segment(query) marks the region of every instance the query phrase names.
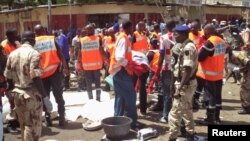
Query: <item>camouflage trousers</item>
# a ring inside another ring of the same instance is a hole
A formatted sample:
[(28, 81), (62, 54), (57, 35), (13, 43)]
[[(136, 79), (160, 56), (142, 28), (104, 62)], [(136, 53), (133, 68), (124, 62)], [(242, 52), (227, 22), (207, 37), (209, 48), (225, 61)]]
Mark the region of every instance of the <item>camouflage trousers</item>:
[(250, 70), (249, 68), (248, 72), (243, 73), (243, 80), (241, 85), (240, 94), (241, 103), (243, 108), (247, 110), (250, 110)]
[(40, 95), (37, 90), (32, 88), (23, 90), (24, 89), (18, 89), (16, 88), (13, 90), (14, 94), (14, 100), (15, 106), (14, 110), (16, 111), (20, 125), (21, 131), (22, 141), (38, 141), (40, 136), (41, 136), (42, 122), (42, 99)]
[(83, 70), (80, 70), (77, 75), (78, 87), (79, 89), (83, 89), (86, 88), (85, 75), (85, 74)]
[(192, 103), (193, 95), (195, 92), (197, 86), (197, 82), (196, 80), (192, 80), (189, 85), (185, 86), (184, 87), (180, 92), (180, 98), (174, 98), (172, 107), (169, 113), (168, 122), (169, 120), (169, 139), (175, 139), (179, 136), (178, 135), (181, 125), (181, 120), (183, 120), (185, 124), (186, 130), (189, 134), (193, 134), (194, 132), (194, 125)]

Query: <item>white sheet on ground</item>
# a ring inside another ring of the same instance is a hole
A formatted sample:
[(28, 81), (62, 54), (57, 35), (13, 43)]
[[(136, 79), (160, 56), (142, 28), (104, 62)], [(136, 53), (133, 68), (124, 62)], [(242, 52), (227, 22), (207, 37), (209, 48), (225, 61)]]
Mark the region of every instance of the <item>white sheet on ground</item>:
[[(76, 121), (79, 116), (89, 119), (94, 120), (101, 120), (107, 117), (110, 117), (114, 115), (114, 99), (112, 99), (111, 100), (109, 92), (101, 91), (101, 102), (95, 101), (97, 100), (89, 100), (87, 94), (87, 92), (76, 92), (67, 91), (63, 93), (63, 95), (65, 102), (65, 113), (66, 119), (72, 121)], [(10, 113), (10, 107), (7, 98), (3, 98), (3, 118), (5, 122), (6, 114)], [(53, 107), (53, 116), (51, 117), (55, 118), (57, 114), (57, 104), (54, 97), (52, 93), (51, 94), (51, 99), (50, 97)], [(153, 97), (155, 96), (151, 95), (148, 95), (148, 102), (152, 101)], [(94, 99), (95, 99), (96, 95), (95, 96), (95, 91), (94, 89), (93, 94)], [(139, 102), (137, 99), (137, 104), (138, 106)]]

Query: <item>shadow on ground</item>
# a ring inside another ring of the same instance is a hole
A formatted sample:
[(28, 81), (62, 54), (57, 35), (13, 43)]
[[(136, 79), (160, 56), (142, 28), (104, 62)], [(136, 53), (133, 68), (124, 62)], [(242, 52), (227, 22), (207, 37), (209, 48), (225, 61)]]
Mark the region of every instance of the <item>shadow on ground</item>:
[(231, 103), (237, 103), (235, 104), (241, 103), (241, 101), (237, 99), (227, 99), (223, 98), (222, 102)]

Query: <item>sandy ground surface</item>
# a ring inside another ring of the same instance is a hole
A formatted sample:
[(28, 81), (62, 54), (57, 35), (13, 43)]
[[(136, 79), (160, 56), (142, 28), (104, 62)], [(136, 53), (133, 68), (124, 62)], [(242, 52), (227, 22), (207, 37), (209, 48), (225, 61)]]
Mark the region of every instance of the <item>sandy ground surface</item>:
[[(62, 128), (58, 126), (58, 120), (55, 119), (53, 122), (53, 127), (48, 128), (43, 125), (42, 134), (40, 140), (43, 141), (100, 141), (105, 134), (102, 129), (95, 131), (87, 131), (82, 128), (82, 123), (86, 119), (80, 118), (75, 122), (69, 122), (66, 126)], [(222, 124), (250, 124), (250, 115), (238, 115), (237, 113), (241, 108), (239, 95), (239, 91), (240, 85), (234, 84), (228, 82), (223, 88), (223, 109), (221, 113)], [(147, 115), (143, 116), (139, 114), (139, 121), (147, 125), (145, 127), (151, 127), (155, 128), (159, 132), (159, 136), (150, 140), (154, 141), (168, 141), (168, 132), (169, 128), (168, 124), (163, 124), (158, 121), (161, 117), (161, 113), (153, 112), (149, 111)], [(195, 125), (197, 135), (202, 136), (207, 136), (207, 126), (202, 126), (197, 124)], [(20, 140), (20, 132), (16, 134), (5, 133), (5, 141), (16, 141)], [(205, 116), (205, 111), (206, 110), (202, 109), (194, 113), (195, 121), (199, 120)], [(125, 140), (131, 140), (136, 136), (135, 132), (131, 131), (129, 135)], [(179, 140), (182, 141), (185, 139), (180, 137)]]

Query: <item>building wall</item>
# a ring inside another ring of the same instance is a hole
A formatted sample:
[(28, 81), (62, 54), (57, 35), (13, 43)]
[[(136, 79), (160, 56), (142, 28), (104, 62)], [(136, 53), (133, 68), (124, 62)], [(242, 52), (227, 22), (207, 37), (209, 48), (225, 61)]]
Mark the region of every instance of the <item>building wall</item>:
[[(136, 22), (140, 20), (145, 17), (149, 19), (160, 20), (158, 19), (162, 17), (158, 14), (167, 9), (166, 7), (158, 8), (157, 6), (147, 5), (124, 4), (120, 5), (114, 4), (99, 4), (95, 5), (73, 5), (71, 9), (72, 18), (72, 22), (78, 27), (83, 27), (87, 23), (87, 19), (88, 15), (93, 14), (129, 14), (130, 18)], [(32, 26), (37, 23), (41, 23), (43, 26), (48, 27), (48, 11), (47, 7), (38, 7), (26, 12), (18, 12), (0, 13), (0, 27), (3, 28), (2, 33), (4, 33), (7, 27), (14, 27), (18, 29), (19, 33), (21, 33), (29, 27), (29, 29), (33, 29), (29, 26)], [(180, 16), (191, 19), (198, 18), (203, 20), (205, 16), (204, 12), (210, 15), (209, 18), (213, 18), (214, 16), (219, 15), (222, 17), (225, 15), (241, 15), (242, 11), (241, 8), (234, 8), (212, 7), (201, 7), (173, 6), (171, 15), (175, 15), (177, 20)], [(69, 25), (69, 21), (70, 9), (68, 5), (62, 6), (52, 7), (52, 28), (58, 27), (68, 29)], [(0, 35), (0, 39), (3, 38), (3, 35)]]

